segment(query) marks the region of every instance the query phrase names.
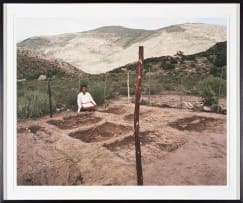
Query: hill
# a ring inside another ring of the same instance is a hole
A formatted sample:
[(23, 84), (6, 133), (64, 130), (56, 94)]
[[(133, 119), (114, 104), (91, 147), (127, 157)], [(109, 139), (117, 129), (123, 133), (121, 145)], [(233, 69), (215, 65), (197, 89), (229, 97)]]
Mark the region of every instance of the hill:
[(36, 52), (30, 49), (24, 48), (18, 48), (17, 51), (17, 78), (20, 79), (36, 79), (41, 75), (45, 75), (49, 77), (56, 76), (62, 76), (66, 74), (71, 76), (72, 75), (85, 75), (86, 73), (78, 69), (72, 65), (66, 62), (59, 59), (54, 58), (41, 53)]
[(86, 72), (93, 74), (103, 73), (114, 69), (123, 65), (137, 60), (138, 45), (143, 45), (145, 48), (145, 58), (157, 57), (167, 55), (173, 55), (180, 51), (187, 55), (193, 54), (204, 51), (218, 42), (226, 41), (226, 27), (223, 26), (204, 24), (189, 23), (185, 24), (175, 25), (155, 30), (132, 29), (119, 26), (108, 26), (84, 32), (63, 34), (54, 36), (44, 36), (32, 37), (18, 43), (18, 47), (22, 47), (37, 51), (59, 59), (61, 59)]
[[(217, 77), (221, 77), (226, 79), (226, 72), (225, 70), (226, 66), (226, 62), (227, 56), (226, 58), (227, 48), (227, 41), (223, 42), (219, 42), (205, 51), (190, 55), (186, 55), (182, 52), (178, 52), (173, 56), (164, 56), (148, 58), (144, 60), (144, 72), (145, 74), (149, 72), (154, 75), (162, 75), (166, 76), (167, 75), (172, 74), (179, 77), (182, 75), (186, 76), (190, 76), (197, 75), (203, 77), (210, 75)], [(108, 73), (120, 73), (125, 71), (129, 71), (135, 73), (137, 65), (133, 63), (134, 64), (128, 64), (115, 69)]]

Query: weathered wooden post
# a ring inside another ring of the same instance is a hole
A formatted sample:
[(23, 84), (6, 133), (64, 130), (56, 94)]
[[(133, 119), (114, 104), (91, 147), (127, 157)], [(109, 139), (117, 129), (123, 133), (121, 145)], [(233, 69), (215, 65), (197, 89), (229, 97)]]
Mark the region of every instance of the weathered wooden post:
[(104, 103), (106, 99), (106, 81), (107, 83), (106, 79), (107, 81), (107, 76), (105, 72), (104, 77), (105, 77), (104, 80)]
[(148, 98), (149, 102), (148, 100), (150, 106), (151, 102), (151, 69), (149, 64), (149, 100)]
[(51, 90), (50, 79), (48, 79), (48, 87), (49, 101), (50, 115), (51, 119), (53, 114), (52, 111), (52, 103), (51, 94)]
[(139, 132), (139, 109), (140, 105), (141, 89), (142, 72), (143, 66), (143, 46), (139, 46), (139, 58), (137, 70), (136, 89), (135, 107), (134, 118), (134, 127), (135, 145), (136, 162), (137, 178), (137, 185), (143, 185), (143, 174), (142, 170), (141, 151), (140, 141)]
[(128, 105), (130, 102), (130, 76), (129, 75), (130, 73), (128, 69), (127, 74), (127, 86), (128, 100)]
[(183, 94), (184, 96), (183, 89), (183, 78), (181, 77), (183, 77), (181, 74), (180, 79), (180, 107), (182, 110), (183, 106)]

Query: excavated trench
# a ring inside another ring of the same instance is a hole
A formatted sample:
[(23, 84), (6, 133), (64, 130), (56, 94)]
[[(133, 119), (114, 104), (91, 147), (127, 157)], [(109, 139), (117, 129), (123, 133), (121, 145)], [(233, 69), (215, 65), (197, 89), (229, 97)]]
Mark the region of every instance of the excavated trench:
[(132, 130), (132, 128), (128, 126), (118, 125), (113, 123), (107, 122), (103, 124), (94, 128), (89, 128), (91, 129), (81, 131), (77, 131), (73, 133), (71, 133), (68, 135), (74, 138), (79, 139), (84, 142), (89, 143), (95, 142), (99, 142), (111, 139), (125, 134)]
[(61, 120), (50, 120), (46, 122), (49, 123), (49, 124), (57, 126), (59, 128), (64, 130), (69, 129), (73, 129), (78, 127), (82, 127), (84, 125), (95, 123), (96, 123), (102, 120), (102, 119), (98, 117), (94, 117), (91, 113), (85, 113), (83, 114), (82, 114), (74, 116), (65, 117)]
[(182, 131), (186, 130), (191, 131), (201, 132), (211, 127), (213, 127), (218, 123), (216, 122), (220, 121), (214, 118), (198, 116), (194, 116), (190, 117), (179, 119), (175, 121), (168, 124), (169, 126), (177, 129)]

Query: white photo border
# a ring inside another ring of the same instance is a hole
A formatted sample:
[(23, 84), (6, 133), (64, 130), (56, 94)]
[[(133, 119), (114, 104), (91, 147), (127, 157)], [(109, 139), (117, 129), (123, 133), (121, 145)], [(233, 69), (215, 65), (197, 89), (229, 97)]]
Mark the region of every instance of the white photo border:
[[(131, 199), (195, 199), (212, 199), (216, 200), (221, 199), (235, 200), (240, 199), (240, 70), (240, 54), (240, 32), (240, 17), (240, 5), (235, 3), (229, 4), (166, 4), (159, 4), (4, 4), (4, 109), (4, 150), (4, 200), (32, 200), (36, 199), (41, 200), (67, 199), (71, 200), (80, 199)], [(227, 123), (227, 186), (17, 186), (16, 166), (17, 162), (16, 149), (16, 124), (17, 120), (16, 107), (16, 52), (15, 21), (17, 18), (36, 17), (41, 18), (45, 13), (45, 18), (50, 17), (59, 17), (65, 15), (69, 17), (76, 14), (63, 12), (66, 7), (91, 6), (133, 6), (160, 7), (165, 11), (165, 18), (174, 17), (168, 12), (175, 9), (178, 16), (180, 12), (185, 16), (201, 17), (207, 13), (207, 17), (224, 17), (228, 19), (227, 30)]]

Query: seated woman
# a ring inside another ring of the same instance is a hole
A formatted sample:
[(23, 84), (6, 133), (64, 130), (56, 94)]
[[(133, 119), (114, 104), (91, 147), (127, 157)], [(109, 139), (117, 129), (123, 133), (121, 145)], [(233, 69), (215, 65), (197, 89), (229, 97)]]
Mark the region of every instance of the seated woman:
[(93, 99), (89, 92), (87, 92), (87, 87), (86, 85), (82, 85), (80, 89), (80, 92), (77, 97), (78, 112), (83, 111), (90, 111), (95, 110), (96, 106), (96, 102)]

